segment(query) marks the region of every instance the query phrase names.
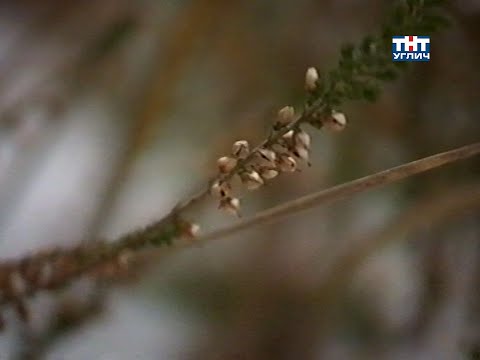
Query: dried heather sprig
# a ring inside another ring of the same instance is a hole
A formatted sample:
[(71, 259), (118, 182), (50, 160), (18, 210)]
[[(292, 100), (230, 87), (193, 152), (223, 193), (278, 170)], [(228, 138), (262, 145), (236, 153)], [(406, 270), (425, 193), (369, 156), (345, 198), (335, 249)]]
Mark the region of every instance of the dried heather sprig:
[[(345, 128), (346, 119), (343, 114), (332, 111), (348, 100), (374, 100), (379, 92), (381, 82), (394, 79), (405, 64), (400, 62), (391, 63), (391, 36), (399, 34), (430, 34), (446, 24), (446, 19), (437, 13), (441, 0), (410, 0), (399, 2), (392, 17), (382, 29), (380, 35), (374, 37), (368, 36), (358, 46), (348, 45), (343, 46), (337, 68), (324, 74), (319, 82), (318, 71), (307, 70), (305, 77), (306, 100), (301, 114), (296, 114), (294, 107), (288, 106), (281, 109), (275, 119), (272, 130), (268, 138), (251, 151), (241, 143), (232, 148), (232, 157), (226, 156), (218, 160), (219, 174), (211, 186), (174, 209), (162, 219), (144, 228), (125, 235), (113, 242), (100, 241), (93, 244), (81, 244), (71, 248), (34, 254), (15, 261), (0, 262), (0, 305), (11, 304), (22, 319), (29, 316), (24, 299), (42, 290), (58, 289), (87, 274), (97, 273), (102, 266), (112, 263), (121, 263), (125, 250), (134, 252), (149, 246), (171, 245), (174, 239), (184, 235), (184, 229), (179, 221), (179, 214), (190, 208), (210, 193), (220, 199), (220, 208), (239, 217), (240, 200), (231, 194), (230, 182), (234, 176), (247, 171), (256, 171), (263, 180), (269, 180), (284, 172), (296, 171), (297, 165), (294, 156), (305, 159), (309, 146), (295, 145), (294, 136), (305, 123), (317, 128), (327, 127), (336, 130)], [(478, 144), (466, 154), (464, 149), (458, 149), (450, 155), (464, 156), (478, 152)], [(305, 150), (303, 155), (298, 151), (300, 146)], [(197, 232), (192, 223), (191, 233)], [(3, 322), (0, 315), (0, 328)], [(262, 152), (267, 159), (261, 157)]]
[(230, 179), (238, 174), (248, 190), (258, 189), (267, 180), (271, 180), (283, 172), (297, 172), (298, 164), (296, 158), (310, 164), (311, 137), (301, 126), (307, 123), (318, 129), (324, 128), (336, 132), (344, 130), (347, 124), (346, 115), (334, 109), (347, 100), (374, 100), (379, 92), (380, 81), (392, 80), (404, 64), (392, 63), (390, 58), (391, 36), (395, 34), (408, 33), (421, 33), (426, 26), (437, 27), (443, 25), (442, 21), (426, 25), (439, 17), (435, 15), (431, 16), (428, 11), (435, 11), (438, 5), (421, 0), (411, 0), (406, 3), (401, 3), (394, 12), (394, 16), (378, 37), (367, 36), (359, 46), (347, 45), (342, 48), (338, 67), (322, 76), (322, 82), (316, 68), (310, 67), (306, 70), (304, 83), (307, 99), (302, 113), (297, 115), (293, 106), (285, 106), (279, 110), (274, 120), (269, 138), (252, 151), (245, 140), (234, 142), (232, 149), (232, 157), (222, 157), (218, 160), (219, 174), (216, 183), (210, 188), (210, 193), (220, 198), (222, 208), (227, 207), (232, 198), (230, 188), (224, 189), (219, 184), (229, 184)]

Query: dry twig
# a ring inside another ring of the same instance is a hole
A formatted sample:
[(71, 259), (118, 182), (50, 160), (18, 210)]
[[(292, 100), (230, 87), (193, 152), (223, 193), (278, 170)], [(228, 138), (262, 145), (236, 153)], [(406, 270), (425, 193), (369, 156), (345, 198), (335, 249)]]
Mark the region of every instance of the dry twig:
[[(127, 234), (112, 242), (98, 242), (81, 244), (71, 249), (59, 249), (42, 252), (16, 260), (0, 263), (0, 304), (10, 303), (24, 309), (23, 302), (26, 297), (33, 295), (41, 290), (52, 290), (60, 288), (83, 276), (115, 266), (123, 266), (130, 254), (156, 244), (165, 244), (165, 237), (170, 239), (181, 234), (177, 225), (171, 226), (163, 220), (144, 228)], [(437, 167), (474, 156), (480, 153), (480, 142), (428, 157), (399, 166), (312, 194), (300, 198), (264, 211), (249, 219), (244, 220), (230, 227), (221, 229), (203, 237), (199, 241), (203, 242), (228, 236), (254, 226), (272, 222), (303, 210), (335, 201), (430, 170)]]
[(228, 236), (251, 227), (276, 221), (284, 217), (310, 208), (329, 203), (384, 185), (401, 180), (410, 176), (427, 171), (434, 168), (476, 155), (480, 152), (480, 142), (453, 150), (438, 154), (402, 165), (340, 185), (315, 193), (308, 195), (261, 212), (232, 226), (218, 230), (199, 239), (201, 241), (207, 241)]

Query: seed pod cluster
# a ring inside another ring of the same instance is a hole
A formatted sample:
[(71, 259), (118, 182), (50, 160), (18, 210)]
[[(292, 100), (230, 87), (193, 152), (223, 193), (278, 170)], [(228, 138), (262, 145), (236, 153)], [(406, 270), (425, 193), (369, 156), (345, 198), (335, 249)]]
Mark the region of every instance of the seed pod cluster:
[[(258, 189), (282, 173), (289, 173), (296, 172), (302, 163), (310, 165), (311, 136), (301, 127), (302, 123), (309, 123), (315, 127), (319, 128), (323, 127), (332, 131), (340, 131), (344, 129), (347, 123), (345, 115), (337, 111), (331, 111), (327, 117), (324, 112), (304, 119), (296, 113), (293, 106), (285, 106), (278, 111), (272, 126), (273, 136), (261, 146), (252, 150), (247, 140), (238, 140), (233, 143), (230, 155), (220, 157), (217, 161), (219, 175), (210, 187), (210, 194), (219, 199), (219, 209), (236, 216), (240, 216), (240, 201), (238, 197), (233, 196), (231, 183), (234, 177), (238, 177), (245, 188), (250, 191)], [(309, 67), (305, 75), (305, 87), (306, 91), (313, 94), (320, 86), (320, 76), (315, 68)]]

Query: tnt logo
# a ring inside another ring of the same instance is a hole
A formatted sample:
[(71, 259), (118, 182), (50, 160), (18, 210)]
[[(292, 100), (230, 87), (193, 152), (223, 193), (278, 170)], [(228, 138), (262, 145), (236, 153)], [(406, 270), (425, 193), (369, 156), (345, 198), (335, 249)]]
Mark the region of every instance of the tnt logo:
[(430, 36), (392, 36), (392, 61), (403, 61), (414, 62), (419, 61), (428, 62), (430, 59)]

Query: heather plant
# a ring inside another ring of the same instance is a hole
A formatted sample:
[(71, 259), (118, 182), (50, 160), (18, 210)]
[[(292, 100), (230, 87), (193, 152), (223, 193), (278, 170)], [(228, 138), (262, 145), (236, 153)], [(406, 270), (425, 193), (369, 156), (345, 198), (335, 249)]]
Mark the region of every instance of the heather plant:
[[(46, 249), (19, 259), (14, 259), (0, 263), (0, 304), (4, 307), (11, 305), (22, 319), (28, 319), (27, 299), (41, 291), (56, 291), (85, 276), (97, 277), (110, 276), (129, 268), (132, 261), (141, 250), (152, 251), (157, 248), (181, 246), (200, 243), (267, 222), (272, 222), (282, 217), (311, 207), (338, 200), (375, 187), (397, 181), (442, 165), (477, 155), (480, 151), (480, 143), (469, 145), (409, 163), (297, 199), (250, 216), (242, 212), (241, 191), (261, 191), (265, 185), (288, 173), (292, 182), (297, 172), (306, 171), (315, 164), (310, 155), (313, 146), (311, 132), (323, 130), (333, 134), (343, 131), (350, 121), (355, 121), (355, 114), (346, 114), (342, 108), (348, 101), (375, 102), (381, 94), (383, 84), (394, 80), (409, 68), (405, 62), (392, 62), (391, 47), (392, 36), (410, 34), (431, 35), (445, 27), (449, 23), (443, 13), (443, 1), (421, 0), (409, 0), (396, 3), (392, 12), (376, 35), (365, 36), (358, 44), (346, 44), (341, 47), (336, 66), (329, 71), (322, 73), (314, 66), (307, 68), (303, 76), (304, 100), (302, 105), (279, 104), (276, 116), (271, 121), (269, 132), (260, 144), (254, 145), (247, 139), (238, 139), (232, 144), (230, 153), (219, 156), (216, 165), (216, 174), (199, 193), (180, 203), (161, 219), (140, 229), (135, 230), (110, 241), (98, 240), (79, 244), (70, 248)], [(194, 205), (210, 197), (214, 198), (218, 205), (218, 209), (241, 218), (236, 224), (204, 235), (201, 226), (190, 214), (187, 219), (186, 214)]]

